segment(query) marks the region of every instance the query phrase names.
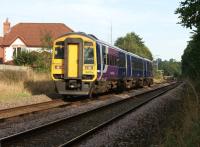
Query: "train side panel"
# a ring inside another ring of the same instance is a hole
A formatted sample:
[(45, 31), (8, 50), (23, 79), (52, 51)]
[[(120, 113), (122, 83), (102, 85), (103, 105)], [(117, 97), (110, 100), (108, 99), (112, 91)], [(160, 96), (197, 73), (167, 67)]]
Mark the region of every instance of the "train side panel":
[(55, 81), (56, 87), (59, 93), (65, 95), (89, 95), (93, 93), (98, 93), (105, 92), (110, 90), (129, 89), (133, 88), (137, 86), (150, 85), (153, 83), (152, 72), (152, 62), (146, 59), (125, 51), (114, 46), (109, 45), (94, 38), (88, 35), (80, 33), (72, 33), (62, 36), (54, 41), (53, 54), (51, 70), (51, 75), (53, 80)]

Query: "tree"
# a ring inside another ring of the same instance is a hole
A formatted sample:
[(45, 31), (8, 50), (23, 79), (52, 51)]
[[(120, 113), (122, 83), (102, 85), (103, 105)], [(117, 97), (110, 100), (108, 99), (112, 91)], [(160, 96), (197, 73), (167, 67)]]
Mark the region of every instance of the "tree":
[(160, 60), (159, 63), (159, 70), (163, 70), (164, 71), (164, 75), (167, 76), (172, 76), (177, 77), (181, 75), (181, 63), (176, 61), (175, 59), (170, 59), (169, 61), (165, 60), (165, 61)]
[(26, 51), (21, 51), (23, 52), (20, 52), (17, 56), (15, 55), (13, 60), (14, 64), (19, 65), (27, 66), (26, 65), (32, 66), (36, 61), (38, 57), (30, 52)]
[(152, 55), (149, 49), (145, 46), (144, 42), (143, 42), (141, 37), (135, 33), (133, 32), (129, 33), (127, 33), (125, 37), (120, 37), (116, 40), (115, 45), (116, 46), (129, 52), (131, 52), (140, 56), (147, 58), (151, 60), (153, 59)]
[(53, 45), (53, 41), (52, 37), (51, 32), (45, 32), (41, 33), (41, 44), (42, 42), (41, 46), (42, 44), (42, 49), (43, 51), (47, 51), (51, 52)]
[(192, 29), (195, 28), (195, 29), (191, 38), (191, 41), (189, 41), (187, 46), (182, 57), (182, 71), (183, 75), (197, 81), (199, 81), (195, 79), (200, 79), (200, 1), (198, 0), (186, 0), (180, 3), (180, 7), (176, 9), (178, 10), (174, 13), (179, 14), (179, 18), (182, 20), (179, 23), (183, 25), (184, 27)]
[(42, 71), (49, 72), (50, 70), (51, 61), (50, 63), (51, 53), (50, 53), (46, 51), (42, 51), (44, 52), (39, 53), (41, 52), (31, 52), (38, 57), (37, 58), (37, 59), (34, 64), (36, 70), (38, 71)]
[(23, 51), (18, 54), (14, 56), (14, 64), (18, 65), (22, 65), (27, 66), (27, 65), (32, 67), (38, 71), (48, 71), (46, 72), (50, 71), (51, 51), (53, 43), (53, 40), (51, 36), (52, 36), (50, 32), (45, 32), (41, 33), (41, 47), (42, 45), (41, 51), (43, 52), (36, 52), (34, 51), (30, 52), (26, 50), (27, 51)]
[(182, 2), (180, 2), (180, 6), (175, 12), (175, 14), (179, 14), (179, 18), (182, 20), (179, 23), (183, 25), (184, 27), (191, 28), (193, 27), (198, 28), (200, 27), (200, 1), (198, 0), (186, 0)]
[(200, 33), (197, 33), (192, 36), (192, 40), (190, 41), (189, 42), (185, 50), (183, 55), (182, 56), (182, 71), (184, 75), (192, 79), (200, 79)]

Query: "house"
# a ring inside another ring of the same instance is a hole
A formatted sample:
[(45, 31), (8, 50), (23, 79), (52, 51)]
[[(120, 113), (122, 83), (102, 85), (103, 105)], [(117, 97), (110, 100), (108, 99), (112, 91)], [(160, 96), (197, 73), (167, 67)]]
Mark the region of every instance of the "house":
[(69, 32), (73, 32), (73, 30), (64, 24), (62, 23), (19, 23), (11, 27), (10, 23), (7, 18), (6, 20), (3, 24), (3, 37), (0, 37), (0, 61), (1, 63), (5, 63), (12, 62), (13, 58), (13, 56), (19, 54), (22, 50), (35, 51), (41, 51), (42, 48), (44, 48), (44, 42), (45, 36), (50, 37), (52, 41), (53, 40), (59, 36)]

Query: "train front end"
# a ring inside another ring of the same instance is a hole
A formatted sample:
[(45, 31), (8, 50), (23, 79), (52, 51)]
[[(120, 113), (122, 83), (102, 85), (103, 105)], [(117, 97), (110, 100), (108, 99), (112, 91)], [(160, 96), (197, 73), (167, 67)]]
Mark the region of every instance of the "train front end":
[(59, 94), (64, 95), (90, 95), (92, 92), (94, 83), (97, 77), (96, 43), (96, 41), (92, 38), (86, 35), (77, 33), (70, 33), (72, 34), (67, 34), (59, 38), (54, 41), (52, 57), (51, 72), (51, 76), (55, 83), (56, 88)]

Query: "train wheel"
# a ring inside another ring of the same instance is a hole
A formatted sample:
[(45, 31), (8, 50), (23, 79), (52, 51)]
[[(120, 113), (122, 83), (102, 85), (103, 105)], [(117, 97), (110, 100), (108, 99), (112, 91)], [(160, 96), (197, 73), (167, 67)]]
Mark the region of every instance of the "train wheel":
[(91, 93), (90, 91), (88, 97), (89, 95), (89, 99), (90, 98), (94, 97), (93, 96), (92, 90)]
[(71, 102), (77, 100), (72, 96), (66, 95), (62, 95), (62, 97), (63, 97), (65, 101), (67, 101)]
[(152, 81), (148, 80), (148, 87), (151, 87), (151, 82)]
[(120, 93), (124, 91), (125, 87), (124, 83), (122, 82), (124, 81), (118, 81), (117, 86), (117, 93)]

